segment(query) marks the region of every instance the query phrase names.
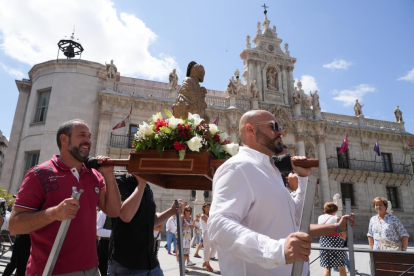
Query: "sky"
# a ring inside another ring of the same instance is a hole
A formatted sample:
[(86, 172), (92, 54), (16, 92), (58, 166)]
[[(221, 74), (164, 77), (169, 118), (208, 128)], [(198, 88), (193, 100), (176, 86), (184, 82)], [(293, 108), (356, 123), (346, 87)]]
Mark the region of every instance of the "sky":
[[(10, 136), (18, 95), (15, 79), (28, 78), (28, 73), (35, 64), (55, 59), (58, 51), (57, 44), (60, 39), (70, 36), (74, 28), (76, 37), (85, 49), (81, 59), (104, 63), (112, 59), (123, 76), (166, 82), (172, 69), (177, 68), (179, 83), (183, 80), (188, 63), (193, 60), (205, 67), (206, 74), (203, 86), (209, 89), (224, 91), (236, 68), (243, 72), (243, 63), (239, 56), (246, 44), (246, 35), (255, 36), (257, 21), (263, 22), (263, 2), (239, 0), (180, 1), (102, 0), (80, 0), (62, 1), (58, 0), (14, 1), (0, 0), (0, 80), (1, 84), (0, 129), (6, 137)], [(389, 1), (385, 0), (310, 1), (304, 0), (275, 0), (266, 2), (270, 24), (277, 27), (278, 37), (289, 44), (290, 56), (297, 58), (293, 73), (295, 79), (301, 79), (305, 92), (319, 90), (322, 111), (354, 116), (353, 107), (356, 98), (362, 103), (365, 117), (379, 120), (394, 121), (393, 111), (398, 104), (403, 114), (406, 131), (414, 134), (414, 108), (412, 108), (414, 88), (414, 1), (408, 0)]]

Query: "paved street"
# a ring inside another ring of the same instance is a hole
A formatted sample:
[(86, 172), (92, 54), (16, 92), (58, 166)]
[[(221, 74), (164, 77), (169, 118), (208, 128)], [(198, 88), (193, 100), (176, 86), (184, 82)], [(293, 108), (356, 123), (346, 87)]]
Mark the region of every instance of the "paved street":
[[(164, 249), (165, 241), (162, 241), (159, 253), (159, 259), (165, 276), (175, 276), (179, 275), (179, 269), (176, 260), (176, 256), (168, 255), (166, 250)], [(191, 261), (197, 264), (196, 265), (188, 268), (189, 272), (185, 275), (220, 275), (219, 266), (218, 261), (209, 261), (214, 271), (213, 273), (207, 272), (202, 266), (203, 260), (198, 258), (193, 257), (195, 249), (191, 248)], [(370, 275), (369, 256), (367, 253), (356, 253), (355, 256), (357, 270), (360, 274), (365, 276)], [(311, 275), (322, 275), (323, 270), (320, 266), (319, 258), (310, 267), (311, 271)], [(11, 252), (7, 252), (4, 256), (0, 258), (0, 275), (4, 271), (4, 267), (9, 261), (11, 256)], [(361, 248), (368, 249), (368, 244), (364, 241), (355, 241), (355, 248)], [(310, 258), (311, 262), (320, 256), (318, 251), (313, 250)], [(414, 243), (410, 242), (408, 251), (414, 251)], [(332, 275), (339, 275), (339, 272), (332, 272)], [(318, 247), (319, 243), (314, 243), (313, 246)], [(201, 250), (199, 255), (203, 256), (203, 251)]]

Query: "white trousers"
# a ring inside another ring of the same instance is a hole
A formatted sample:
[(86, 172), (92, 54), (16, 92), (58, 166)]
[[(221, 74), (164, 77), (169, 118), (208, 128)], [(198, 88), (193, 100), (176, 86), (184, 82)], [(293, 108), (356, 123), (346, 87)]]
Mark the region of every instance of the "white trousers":
[(208, 261), (216, 255), (216, 247), (214, 243), (213, 243), (209, 240), (208, 231), (203, 231), (203, 235), (204, 257), (204, 262)]

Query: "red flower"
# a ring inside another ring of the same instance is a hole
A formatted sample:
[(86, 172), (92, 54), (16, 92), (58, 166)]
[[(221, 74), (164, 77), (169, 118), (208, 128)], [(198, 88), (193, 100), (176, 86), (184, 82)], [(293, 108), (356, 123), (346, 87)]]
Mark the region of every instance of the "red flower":
[(175, 141), (174, 144), (174, 148), (179, 151), (181, 150), (185, 150), (186, 149), (186, 145), (181, 143), (177, 141)]
[(178, 124), (177, 127), (178, 131), (178, 135), (182, 138), (185, 138), (191, 135), (191, 129), (189, 125)]
[(157, 119), (156, 123), (155, 124), (156, 128), (156, 132), (160, 132), (159, 131), (162, 126), (168, 127), (168, 122), (165, 122), (165, 119)]
[(214, 134), (214, 138), (217, 143), (220, 143), (220, 136), (216, 134), (215, 136)]
[(224, 145), (232, 143), (231, 142), (227, 140), (226, 140), (221, 144)]

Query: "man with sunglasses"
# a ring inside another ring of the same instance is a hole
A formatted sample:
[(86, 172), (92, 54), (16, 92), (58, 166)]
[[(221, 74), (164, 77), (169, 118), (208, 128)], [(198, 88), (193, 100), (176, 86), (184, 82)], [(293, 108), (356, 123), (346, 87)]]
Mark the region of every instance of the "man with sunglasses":
[(335, 233), (336, 229), (345, 230), (348, 217), (344, 217), (338, 224), (337, 228), (333, 225), (322, 228), (311, 224), (310, 235), (298, 231), (297, 218), (301, 216), (308, 174), (312, 171), (292, 165), (293, 169), (299, 176), (299, 187), (294, 199), (285, 187), (280, 172), (273, 162), (272, 157), (284, 151), (281, 142), (283, 130), (272, 113), (262, 110), (253, 110), (244, 114), (240, 120), (239, 127), (239, 134), (243, 144), (238, 153), (223, 164), (214, 175), (213, 184), (213, 198), (208, 225), (210, 239), (216, 244), (220, 262), (220, 270), (223, 275), (291, 275), (292, 263), (296, 261), (309, 261), (312, 236), (317, 236)]

